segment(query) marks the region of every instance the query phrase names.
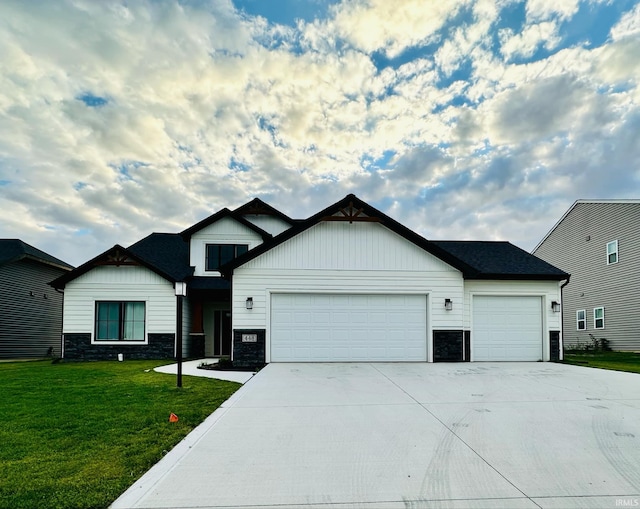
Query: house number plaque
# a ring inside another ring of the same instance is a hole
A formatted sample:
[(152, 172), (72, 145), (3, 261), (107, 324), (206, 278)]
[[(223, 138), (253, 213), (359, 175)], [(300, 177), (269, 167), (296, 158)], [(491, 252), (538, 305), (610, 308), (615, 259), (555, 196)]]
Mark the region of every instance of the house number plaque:
[(257, 343), (257, 334), (242, 334), (242, 342), (253, 343)]

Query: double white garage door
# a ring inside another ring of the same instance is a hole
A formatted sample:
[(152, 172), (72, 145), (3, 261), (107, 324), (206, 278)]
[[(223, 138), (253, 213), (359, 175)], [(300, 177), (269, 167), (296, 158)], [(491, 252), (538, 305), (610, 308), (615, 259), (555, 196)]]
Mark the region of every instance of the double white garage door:
[(309, 361), (426, 361), (426, 296), (406, 295), (343, 295), (315, 294), (273, 294), (271, 305), (271, 362)]
[[(427, 361), (427, 298), (423, 295), (278, 294), (273, 294), (271, 302), (271, 362), (394, 361)], [(541, 298), (533, 297), (477, 296), (473, 298), (473, 328), (472, 333), (473, 361), (536, 361), (542, 358), (542, 325)]]

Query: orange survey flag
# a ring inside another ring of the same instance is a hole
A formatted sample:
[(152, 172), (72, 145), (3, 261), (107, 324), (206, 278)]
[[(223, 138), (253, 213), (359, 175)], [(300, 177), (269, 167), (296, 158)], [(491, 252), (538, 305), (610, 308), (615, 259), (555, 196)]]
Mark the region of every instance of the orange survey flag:
[(178, 422), (179, 419), (177, 415), (173, 413), (171, 413), (169, 417), (169, 422)]

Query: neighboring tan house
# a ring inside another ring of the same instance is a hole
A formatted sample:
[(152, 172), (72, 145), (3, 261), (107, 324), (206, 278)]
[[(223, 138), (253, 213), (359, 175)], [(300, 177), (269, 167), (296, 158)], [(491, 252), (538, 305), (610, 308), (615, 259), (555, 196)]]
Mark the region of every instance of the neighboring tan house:
[[(176, 355), (176, 337), (182, 334), (182, 350), (190, 357), (230, 355), (236, 365), (252, 366), (272, 362), (381, 361), (535, 361), (559, 358), (560, 314), (552, 308), (560, 299), (560, 286), (570, 275), (507, 242), (429, 241), (351, 194), (305, 220), (293, 220), (257, 198), (233, 211), (226, 208), (178, 234), (153, 234), (129, 247), (116, 246), (51, 283), (64, 291), (64, 357), (77, 359), (167, 357)], [(187, 289), (183, 308), (178, 308), (180, 289), (185, 282)]]
[(50, 281), (70, 271), (73, 267), (58, 259), (17, 239), (0, 239), (0, 358), (39, 358), (47, 356), (60, 356), (60, 341), (62, 330), (62, 294), (56, 291), (48, 285)]
[(535, 248), (533, 254), (571, 274), (571, 282), (563, 289), (563, 335), (565, 348), (577, 345), (592, 344), (593, 339), (607, 339), (614, 350), (640, 351), (640, 329), (637, 321), (640, 316), (640, 200), (577, 200)]

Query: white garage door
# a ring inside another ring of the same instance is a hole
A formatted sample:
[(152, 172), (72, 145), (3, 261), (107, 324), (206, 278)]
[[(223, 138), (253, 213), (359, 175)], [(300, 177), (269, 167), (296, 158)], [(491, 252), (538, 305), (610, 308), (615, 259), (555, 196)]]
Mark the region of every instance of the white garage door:
[(474, 296), (473, 301), (473, 310), (472, 341), (473, 353), (472, 360), (477, 361), (537, 361), (542, 359), (542, 306), (540, 297)]
[(271, 362), (311, 361), (316, 362), (339, 361), (426, 361), (426, 296), (401, 295), (273, 294), (271, 302)]

